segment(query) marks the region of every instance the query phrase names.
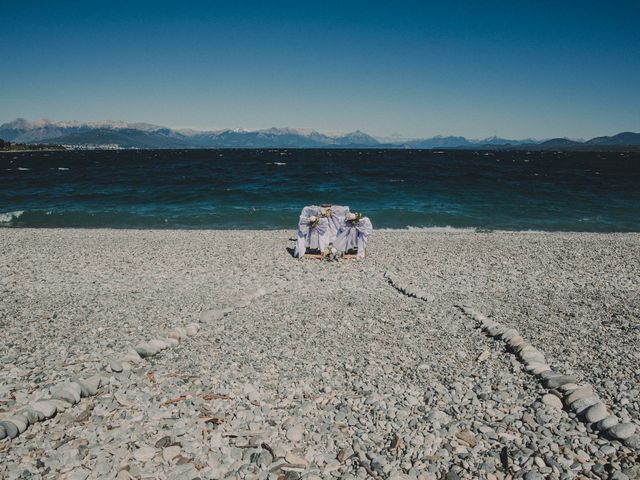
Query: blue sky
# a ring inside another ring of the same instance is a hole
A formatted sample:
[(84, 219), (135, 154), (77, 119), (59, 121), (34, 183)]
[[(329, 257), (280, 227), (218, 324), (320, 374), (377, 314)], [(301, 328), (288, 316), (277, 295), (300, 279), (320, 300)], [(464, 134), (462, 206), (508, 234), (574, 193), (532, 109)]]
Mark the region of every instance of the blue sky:
[(146, 122), (169, 126), (214, 129), (229, 127), (264, 128), (275, 126), (306, 127), (325, 132), (360, 130), (379, 136), (424, 137), (439, 134), (453, 134), (476, 138), (491, 136), (548, 138), (553, 136), (588, 137), (640, 129), (640, 2), (536, 1), (380, 2), (374, 1), (220, 2), (177, 1), (39, 2), (2, 1), (0, 41), (0, 123), (17, 117), (91, 120), (108, 119)]

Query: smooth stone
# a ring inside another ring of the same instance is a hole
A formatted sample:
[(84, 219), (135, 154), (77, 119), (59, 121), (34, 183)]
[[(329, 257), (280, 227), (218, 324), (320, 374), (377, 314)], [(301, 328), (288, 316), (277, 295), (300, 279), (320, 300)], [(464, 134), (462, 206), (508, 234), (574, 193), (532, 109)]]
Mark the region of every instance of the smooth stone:
[(182, 336), (180, 331), (176, 329), (173, 329), (167, 333), (168, 340), (169, 339), (173, 339), (179, 342), (180, 342), (183, 337)]
[(170, 347), (175, 347), (179, 346), (180, 342), (178, 339), (169, 337), (164, 340)]
[(602, 403), (597, 403), (589, 407), (585, 410), (583, 414), (586, 421), (590, 423), (595, 423), (600, 421), (606, 418), (608, 414), (606, 406)]
[(30, 424), (28, 418), (23, 415), (17, 414), (7, 418), (7, 422), (8, 421), (12, 423), (17, 427), (20, 434), (24, 432), (28, 427)]
[(507, 343), (511, 348), (515, 348), (521, 345), (525, 342), (523, 337), (519, 335), (516, 335), (508, 340)]
[(487, 331), (490, 328), (492, 328), (498, 325), (495, 321), (488, 319), (481, 321), (482, 329), (483, 331)]
[(131, 348), (127, 351), (127, 353), (121, 358), (123, 359), (120, 360), (129, 362), (138, 363), (144, 362), (144, 361), (136, 351), (135, 349)]
[(635, 450), (640, 450), (640, 436), (639, 434), (635, 434), (623, 440), (624, 445), (630, 448), (637, 449)]
[(576, 378), (572, 375), (560, 375), (562, 376), (553, 377), (546, 379), (544, 383), (547, 388), (557, 388), (564, 384), (571, 383), (576, 383)]
[(501, 340), (508, 341), (513, 338), (520, 335), (518, 333), (516, 329), (511, 328), (509, 328), (503, 332), (500, 336)]
[(191, 323), (186, 326), (186, 332), (188, 336), (191, 336), (196, 335), (200, 328), (200, 325), (195, 323)]
[(609, 416), (600, 421), (596, 423), (596, 428), (601, 431), (605, 431), (614, 426), (618, 424), (619, 422), (618, 418), (614, 415), (609, 415)]
[(94, 376), (78, 381), (83, 390), (82, 393), (83, 396), (95, 396), (97, 393), (101, 385), (101, 379), (99, 375), (94, 375)]
[(5, 429), (4, 426), (0, 425), (0, 440), (2, 440), (7, 437), (7, 434)]
[(595, 404), (600, 402), (600, 400), (595, 394), (593, 396), (582, 398), (574, 402), (570, 405), (571, 409), (577, 414), (580, 414), (588, 408)]
[(529, 347), (524, 349), (519, 352), (519, 356), (521, 360), (525, 363), (547, 363), (543, 353), (533, 347)]
[(73, 404), (70, 403), (66, 401), (58, 399), (52, 399), (48, 401), (52, 402), (55, 405), (57, 413), (63, 413), (68, 409), (73, 407)]
[(550, 366), (544, 363), (536, 362), (531, 362), (525, 365), (525, 371), (526, 371), (535, 375), (539, 375), (543, 372), (551, 370)]
[(75, 381), (71, 381), (66, 384), (67, 388), (73, 391), (79, 396), (81, 396), (82, 387)]
[(636, 428), (634, 424), (628, 423), (620, 423), (613, 426), (606, 431), (607, 434), (613, 438), (619, 440), (624, 440), (634, 435)]
[(157, 349), (159, 351), (166, 349), (169, 346), (163, 340), (159, 339), (153, 339), (148, 342), (152, 347)]
[(109, 365), (110, 369), (114, 372), (117, 373), (119, 373), (123, 371), (123, 367), (121, 362), (117, 360), (112, 360)]
[(506, 331), (508, 329), (502, 325), (497, 323), (492, 326), (486, 329), (487, 334), (492, 337), (496, 337), (500, 335)]
[(565, 399), (565, 403), (570, 405), (576, 401), (585, 398), (595, 395), (593, 389), (590, 385), (586, 385), (570, 392)]
[(552, 370), (548, 370), (546, 371), (541, 373), (537, 375), (540, 379), (545, 380), (546, 380), (553, 377), (561, 376), (563, 375), (559, 373)]
[(0, 421), (0, 427), (3, 427), (7, 436), (12, 439), (17, 437), (19, 435), (19, 431), (17, 426), (13, 423), (7, 420), (4, 420)]
[(80, 395), (81, 389), (76, 383), (73, 387), (71, 383), (67, 383), (54, 387), (51, 391), (51, 395), (53, 399), (60, 400), (67, 402), (73, 405), (79, 402), (81, 397)]
[(524, 480), (545, 480), (545, 477), (540, 472), (534, 471), (528, 471), (523, 477)]
[(31, 407), (34, 410), (41, 413), (46, 418), (50, 418), (56, 415), (57, 411), (56, 405), (54, 403), (47, 401), (39, 401), (32, 404)]
[(35, 424), (33, 423), (39, 422), (45, 419), (45, 417), (43, 413), (28, 407), (23, 409), (18, 412), (18, 415), (24, 415), (28, 420), (30, 425)]
[(558, 391), (559, 390), (565, 394), (565, 395), (571, 392), (580, 388), (580, 386), (574, 383), (568, 383), (558, 387)]
[(160, 348), (155, 347), (149, 343), (141, 343), (134, 347), (135, 351), (141, 356), (139, 357), (145, 358), (153, 356), (157, 354)]
[(180, 334), (183, 337), (181, 338), (186, 338), (187, 336), (186, 329), (182, 327), (176, 327), (176, 329)]
[(547, 365), (541, 365), (543, 366), (538, 366), (533, 369), (531, 373), (534, 375), (538, 375), (546, 371), (549, 371), (550, 369), (551, 368)]
[(545, 405), (549, 406), (558, 410), (562, 410), (563, 407), (562, 402), (558, 396), (551, 394), (546, 394), (542, 396), (542, 401)]

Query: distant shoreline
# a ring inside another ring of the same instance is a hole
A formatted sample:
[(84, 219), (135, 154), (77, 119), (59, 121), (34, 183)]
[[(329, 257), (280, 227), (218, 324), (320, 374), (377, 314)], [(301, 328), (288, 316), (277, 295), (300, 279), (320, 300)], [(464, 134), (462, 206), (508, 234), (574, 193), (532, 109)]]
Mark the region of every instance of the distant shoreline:
[(0, 150), (0, 153), (41, 152), (61, 151), (70, 152), (83, 152), (92, 151), (96, 152), (167, 151), (260, 151), (264, 150), (281, 151), (389, 151), (441, 152), (554, 152), (577, 153), (640, 153), (640, 145), (622, 145), (618, 146), (585, 147), (559, 148), (541, 148), (537, 147), (527, 148), (514, 147), (510, 148), (454, 148), (450, 147), (442, 148), (425, 148), (379, 147), (366, 146), (360, 147), (294, 147), (276, 146), (254, 147), (224, 147), (190, 148), (65, 148), (22, 149)]

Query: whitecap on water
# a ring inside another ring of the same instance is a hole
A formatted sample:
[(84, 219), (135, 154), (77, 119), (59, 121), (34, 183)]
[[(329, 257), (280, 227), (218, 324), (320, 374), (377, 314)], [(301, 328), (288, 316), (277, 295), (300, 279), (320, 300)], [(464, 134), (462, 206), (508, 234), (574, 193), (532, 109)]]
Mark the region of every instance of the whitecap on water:
[(15, 212), (10, 212), (0, 213), (0, 225), (3, 224), (8, 224), (17, 219), (25, 212), (23, 211), (13, 211)]

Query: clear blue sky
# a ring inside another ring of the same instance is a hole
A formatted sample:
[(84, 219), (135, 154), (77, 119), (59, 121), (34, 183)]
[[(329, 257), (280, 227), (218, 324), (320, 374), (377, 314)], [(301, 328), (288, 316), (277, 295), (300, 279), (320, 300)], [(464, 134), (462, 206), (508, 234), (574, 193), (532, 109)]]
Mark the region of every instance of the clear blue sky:
[(398, 134), (413, 137), (452, 133), (474, 138), (496, 135), (507, 137), (588, 137), (640, 129), (640, 1), (534, 1), (379, 2), (373, 1), (220, 2), (176, 1), (33, 2), (13, 0), (0, 4), (0, 123), (19, 117), (86, 120), (113, 119), (201, 129), (231, 127), (264, 128), (272, 126), (310, 127), (324, 132), (360, 130), (379, 136)]

